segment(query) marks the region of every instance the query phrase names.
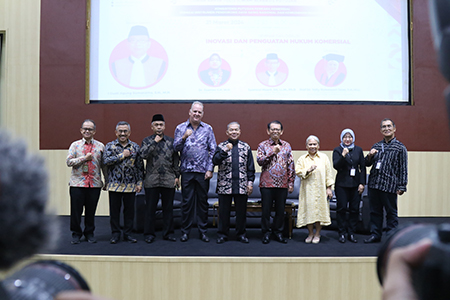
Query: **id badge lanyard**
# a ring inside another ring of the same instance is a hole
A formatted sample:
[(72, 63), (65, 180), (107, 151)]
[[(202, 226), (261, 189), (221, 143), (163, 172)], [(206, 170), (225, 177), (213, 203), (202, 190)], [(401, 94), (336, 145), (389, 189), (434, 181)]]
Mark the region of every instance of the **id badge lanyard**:
[(376, 168), (378, 171), (381, 167), (381, 161), (384, 154), (384, 143), (383, 141), (381, 145), (382, 149), (381, 154), (379, 154), (379, 160), (377, 161)]

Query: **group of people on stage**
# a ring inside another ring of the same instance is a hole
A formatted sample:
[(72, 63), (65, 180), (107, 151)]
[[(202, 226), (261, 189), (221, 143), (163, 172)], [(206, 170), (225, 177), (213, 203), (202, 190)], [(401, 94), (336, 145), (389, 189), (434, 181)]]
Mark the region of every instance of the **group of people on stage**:
[[(145, 138), (140, 146), (130, 140), (131, 128), (129, 123), (122, 121), (117, 124), (115, 131), (117, 139), (105, 145), (94, 139), (96, 126), (93, 120), (88, 119), (83, 122), (80, 131), (83, 139), (73, 142), (70, 146), (66, 162), (72, 169), (70, 180), (71, 218), (72, 244), (79, 244), (84, 234), (86, 242), (94, 243), (95, 213), (102, 187), (109, 192), (111, 236), (110, 243), (115, 245), (121, 239), (133, 243), (138, 242), (132, 235), (135, 199), (135, 194), (144, 188), (146, 200), (144, 231), (145, 242), (152, 243), (155, 239), (155, 215), (158, 202), (161, 198), (163, 217), (163, 240), (175, 241), (173, 223), (173, 204), (175, 189), (181, 187), (182, 196), (181, 213), (181, 243), (189, 240), (195, 216), (199, 237), (204, 242), (210, 241), (207, 234), (208, 212), (209, 207), (207, 199), (210, 180), (213, 176), (214, 166), (218, 166), (217, 189), (219, 204), (219, 219), (217, 243), (221, 244), (229, 240), (230, 216), (233, 201), (235, 206), (237, 240), (243, 243), (249, 242), (246, 232), (247, 197), (252, 194), (255, 177), (254, 160), (250, 146), (239, 139), (241, 131), (238, 121), (229, 123), (226, 130), (227, 140), (217, 144), (212, 127), (202, 121), (204, 110), (203, 103), (195, 101), (189, 111), (189, 119), (176, 127), (174, 138), (166, 136), (164, 115), (158, 114), (153, 115), (151, 126), (153, 134)], [(361, 148), (355, 145), (355, 133), (350, 129), (344, 129), (340, 136), (340, 145), (333, 150), (333, 167), (337, 170), (336, 179), (332, 177), (331, 162), (327, 156), (319, 151), (320, 139), (312, 134), (306, 140), (306, 153), (299, 158), (295, 165), (290, 144), (281, 138), (283, 131), (283, 124), (275, 119), (267, 125), (268, 139), (258, 144), (256, 161), (261, 168), (260, 183), (262, 214), (261, 219), (262, 243), (267, 244), (273, 239), (281, 243), (287, 243), (287, 239), (283, 236), (285, 207), (287, 195), (293, 192), (295, 176), (301, 177), (297, 222), (297, 227), (307, 226), (308, 234), (305, 243), (319, 244), (321, 228), (331, 224), (329, 202), (333, 194), (334, 185), (337, 204), (338, 241), (345, 244), (346, 240), (357, 244), (355, 232), (358, 219), (361, 196), (366, 184), (366, 167), (372, 166), (368, 182), (370, 208), (371, 236), (364, 243), (380, 243), (383, 227), (383, 213), (385, 209), (387, 230), (392, 230), (398, 226), (397, 207), (397, 196), (406, 192), (407, 178), (407, 149), (395, 136), (396, 128), (393, 120), (383, 119), (379, 128), (384, 139), (374, 145), (365, 158)], [(85, 215), (85, 227), (81, 229), (81, 217), (84, 209)], [(120, 226), (121, 210), (124, 218), (123, 231)], [(272, 224), (270, 220), (272, 209), (275, 213)], [(105, 185), (101, 179), (102, 171), (105, 179)]]

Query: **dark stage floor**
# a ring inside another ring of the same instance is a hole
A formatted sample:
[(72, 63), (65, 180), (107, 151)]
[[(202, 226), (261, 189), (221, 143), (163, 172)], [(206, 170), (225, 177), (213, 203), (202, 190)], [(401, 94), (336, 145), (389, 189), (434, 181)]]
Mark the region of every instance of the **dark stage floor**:
[[(294, 230), (292, 239), (286, 245), (273, 241), (265, 245), (261, 241), (261, 230), (255, 226), (248, 228), (246, 233), (251, 243), (245, 244), (235, 241), (234, 228), (232, 228), (229, 241), (222, 244), (216, 244), (216, 237), (217, 228), (211, 226), (207, 232), (211, 240), (208, 244), (198, 239), (197, 229), (192, 229), (189, 241), (183, 243), (179, 241), (180, 229), (175, 230), (176, 242), (162, 240), (162, 233), (158, 230), (155, 242), (151, 244), (144, 243), (143, 233), (134, 233), (133, 236), (139, 240), (135, 245), (122, 241), (114, 245), (109, 243), (110, 236), (109, 217), (104, 216), (96, 217), (96, 228), (95, 235), (98, 240), (94, 245), (83, 241), (77, 245), (71, 245), (71, 233), (69, 229), (69, 216), (59, 216), (59, 220), (61, 228), (61, 237), (55, 250), (46, 252), (46, 254), (87, 255), (119, 255), (142, 256), (235, 256), (296, 257), (369, 256), (376, 256), (381, 244), (364, 244), (363, 239), (367, 238), (367, 235), (355, 234), (358, 240), (356, 244), (348, 242), (343, 244), (338, 242), (338, 236), (337, 231), (323, 228), (321, 242), (317, 244), (305, 244), (304, 240), (307, 236), (307, 229), (303, 228)], [(399, 218), (400, 226), (411, 223), (438, 223), (449, 222), (450, 218)]]

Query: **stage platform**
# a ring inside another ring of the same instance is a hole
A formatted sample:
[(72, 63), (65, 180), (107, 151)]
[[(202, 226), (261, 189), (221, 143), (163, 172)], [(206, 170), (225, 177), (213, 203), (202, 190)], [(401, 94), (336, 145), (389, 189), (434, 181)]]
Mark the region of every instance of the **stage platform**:
[[(109, 244), (109, 221), (107, 217), (96, 217), (98, 243), (90, 244), (86, 242), (76, 245), (70, 245), (70, 235), (67, 216), (59, 217), (63, 229), (59, 245), (55, 250), (36, 256), (36, 259), (46, 258), (61, 260), (75, 267), (87, 279), (94, 293), (107, 296), (117, 300), (126, 299), (187, 299), (191, 300), (228, 299), (312, 299), (316, 300), (345, 299), (380, 299), (380, 289), (375, 268), (377, 251), (380, 244), (364, 244), (362, 240), (368, 236), (357, 234), (358, 244), (348, 243), (342, 244), (337, 241), (337, 231), (324, 229), (321, 243), (315, 245), (303, 243), (307, 230), (295, 228), (293, 237), (286, 245), (274, 241), (266, 245), (262, 244), (260, 228), (248, 228), (249, 244), (243, 244), (233, 240), (219, 245), (215, 243), (216, 228), (211, 228), (208, 233), (211, 243), (204, 243), (198, 239), (196, 230), (192, 231), (191, 238), (187, 243), (163, 241), (158, 231), (156, 242), (149, 244), (145, 243), (142, 234), (134, 234), (139, 243), (133, 244), (124, 242), (114, 245)], [(400, 218), (400, 225), (417, 222), (440, 223), (445, 222), (449, 218)], [(180, 236), (178, 228), (175, 233), (176, 238)]]

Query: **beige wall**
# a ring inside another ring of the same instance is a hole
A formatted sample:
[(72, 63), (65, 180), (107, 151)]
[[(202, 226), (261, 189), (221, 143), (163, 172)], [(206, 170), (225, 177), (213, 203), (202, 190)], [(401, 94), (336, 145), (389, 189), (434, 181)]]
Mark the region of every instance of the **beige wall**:
[[(437, 216), (441, 217), (450, 216), (450, 195), (447, 191), (447, 181), (449, 177), (450, 157), (450, 153), (438, 152), (409, 152), (409, 178), (408, 191), (404, 195), (399, 197), (399, 216)], [(59, 214), (68, 216), (70, 207), (69, 206), (68, 183), (70, 174), (70, 170), (65, 164), (65, 158), (68, 152), (64, 150), (46, 150), (40, 152), (46, 157), (47, 165), (51, 171), (51, 191), (50, 200), (52, 208)], [(109, 215), (107, 192), (102, 192), (97, 211), (99, 215)], [(306, 151), (294, 151), (294, 159), (295, 161)], [(331, 151), (323, 151), (331, 158)]]

